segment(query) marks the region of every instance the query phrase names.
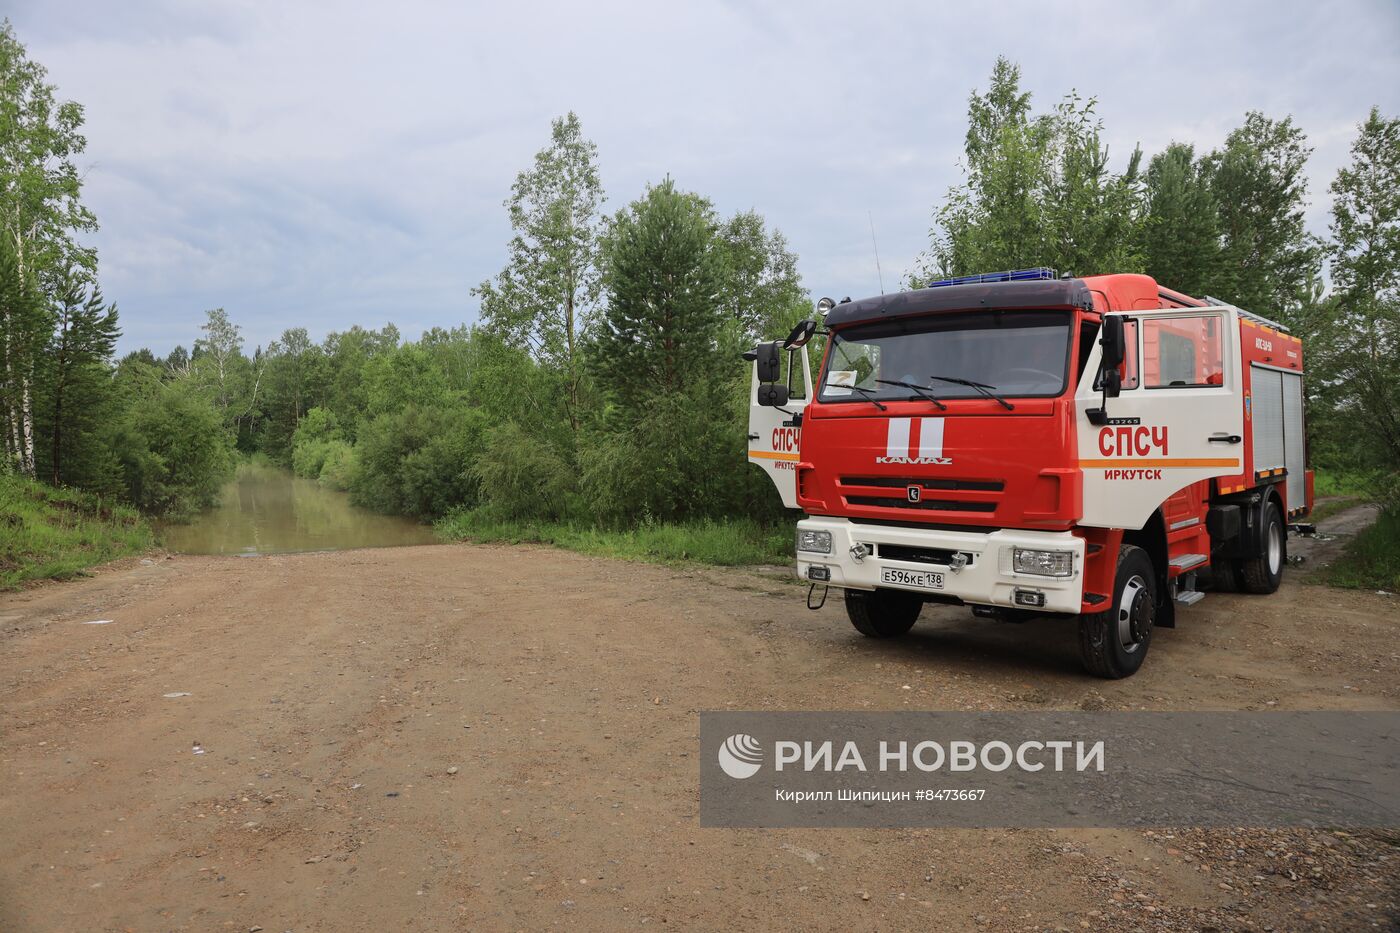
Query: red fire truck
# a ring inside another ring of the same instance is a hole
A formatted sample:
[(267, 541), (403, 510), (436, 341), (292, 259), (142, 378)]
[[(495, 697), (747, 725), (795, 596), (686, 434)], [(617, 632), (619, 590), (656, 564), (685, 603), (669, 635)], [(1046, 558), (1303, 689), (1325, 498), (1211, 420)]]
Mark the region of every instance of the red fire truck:
[(1277, 590), (1285, 566), (1288, 524), (1312, 507), (1312, 472), (1306, 469), (1301, 343), (1278, 324), (1218, 300), (1190, 298), (1137, 273), (1059, 279), (1048, 269), (953, 278), (919, 289), (855, 301), (821, 300), (827, 339), (818, 378), (808, 378), (807, 344), (818, 324), (804, 321), (788, 338), (754, 348), (748, 457), (770, 474), (786, 505), (806, 513), (797, 525), (797, 574), (814, 585), (841, 587), (851, 624), (865, 636), (887, 639), (908, 633), (926, 603), (967, 605), (979, 616), (1018, 622), (1044, 613), (1079, 615), (1079, 652), (1089, 673), (1110, 678), (1129, 676), (1141, 666), (1156, 627), (1174, 627), (1177, 609), (1203, 598), (1199, 585), (1264, 594)]

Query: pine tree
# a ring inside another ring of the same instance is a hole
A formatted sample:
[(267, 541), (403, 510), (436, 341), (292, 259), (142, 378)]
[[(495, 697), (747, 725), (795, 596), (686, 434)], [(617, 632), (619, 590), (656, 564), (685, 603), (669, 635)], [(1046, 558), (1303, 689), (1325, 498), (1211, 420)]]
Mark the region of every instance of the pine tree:
[(56, 317), (56, 327), (45, 356), (43, 389), (48, 403), (49, 439), (48, 474), (55, 485), (71, 481), (75, 475), (64, 455), (81, 449), (81, 441), (90, 441), (93, 432), (92, 401), (109, 380), (107, 369), (119, 334), (117, 310), (115, 304), (105, 304), (100, 289), (87, 281), (85, 275), (75, 272), (60, 297)]
[(609, 301), (595, 341), (595, 361), (600, 384), (626, 412), (639, 412), (659, 396), (676, 395), (695, 382), (711, 379), (724, 319), (719, 301), (723, 283), (723, 257), (716, 240), (718, 224), (709, 201), (695, 194), (679, 191), (669, 178), (615, 216), (605, 243), (605, 284)]

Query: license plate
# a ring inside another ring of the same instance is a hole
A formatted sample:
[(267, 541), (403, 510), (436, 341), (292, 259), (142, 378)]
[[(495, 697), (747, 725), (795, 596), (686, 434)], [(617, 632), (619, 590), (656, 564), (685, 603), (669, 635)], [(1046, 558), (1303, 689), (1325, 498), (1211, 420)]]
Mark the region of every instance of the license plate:
[(915, 572), (891, 568), (883, 568), (881, 572), (881, 582), (901, 586), (928, 589), (944, 589), (944, 574), (936, 572)]

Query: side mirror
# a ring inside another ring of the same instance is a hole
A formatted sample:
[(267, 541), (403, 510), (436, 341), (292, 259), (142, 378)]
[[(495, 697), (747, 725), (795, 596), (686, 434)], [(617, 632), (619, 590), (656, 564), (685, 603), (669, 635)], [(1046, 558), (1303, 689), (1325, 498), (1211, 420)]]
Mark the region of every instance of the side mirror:
[(1102, 367), (1106, 370), (1116, 370), (1126, 360), (1126, 341), (1123, 317), (1115, 315), (1104, 315), (1101, 327), (1100, 341), (1102, 348)]
[(788, 403), (789, 397), (788, 386), (776, 383), (774, 384), (763, 384), (758, 387), (757, 398), (759, 406), (774, 407), (780, 407)]
[(755, 357), (757, 369), (757, 377), (760, 383), (776, 383), (780, 376), (780, 345), (776, 342), (765, 342), (757, 345), (755, 349)]
[(808, 343), (817, 330), (817, 323), (813, 320), (807, 319), (798, 323), (791, 332), (783, 344), (784, 349), (790, 350), (799, 348)]
[(1096, 379), (1096, 387), (1101, 388), (1102, 398), (1099, 408), (1087, 409), (1085, 413), (1090, 423), (1100, 427), (1109, 423), (1105, 400), (1110, 397), (1119, 397), (1123, 380), (1119, 368), (1125, 361), (1127, 352), (1124, 319), (1117, 315), (1105, 314), (1102, 319), (1099, 340), (1102, 349), (1099, 369)]

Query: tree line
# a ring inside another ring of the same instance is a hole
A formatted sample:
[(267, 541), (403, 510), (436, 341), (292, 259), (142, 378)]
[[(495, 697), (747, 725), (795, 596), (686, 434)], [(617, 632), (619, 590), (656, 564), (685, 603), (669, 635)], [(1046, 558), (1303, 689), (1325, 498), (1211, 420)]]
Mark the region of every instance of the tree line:
[[(209, 310), (193, 344), (160, 358), (144, 349), (114, 360), (118, 313), (97, 288), (97, 257), (79, 241), (97, 222), (81, 205), (82, 110), (61, 102), (5, 24), (0, 39), (5, 111), (0, 143), (3, 244), (0, 248), (0, 401), (5, 469), (126, 499), (155, 514), (186, 515), (212, 502), (240, 454), (265, 456), (375, 509), (433, 520), (454, 512), (497, 522), (547, 521), (610, 525), (748, 517), (775, 521), (782, 512), (765, 476), (746, 462), (748, 368), (739, 355), (756, 340), (780, 336), (812, 308), (785, 237), (753, 210), (722, 216), (710, 200), (666, 176), (609, 212), (595, 147), (572, 112), (554, 121), (548, 142), (517, 176), (504, 205), (512, 229), (502, 270), (473, 290), (481, 307), (478, 322), (406, 339), (393, 326), (348, 328), (314, 341), (305, 328), (291, 328), (265, 346), (247, 347), (240, 326), (222, 309)], [(936, 210), (929, 244), (908, 282), (912, 286), (941, 275), (1045, 265), (1069, 272), (1145, 271), (1172, 288), (1219, 297), (1286, 322), (1309, 339), (1315, 458), (1340, 467), (1393, 472), (1400, 455), (1394, 367), (1397, 301), (1400, 122), (1371, 113), (1334, 185), (1331, 236), (1319, 241), (1304, 229), (1306, 138), (1292, 122), (1252, 113), (1212, 152), (1177, 143), (1147, 159), (1138, 151), (1114, 170), (1093, 101), (1070, 94), (1047, 114), (1035, 114), (1016, 67), (1002, 59), (987, 91), (971, 95), (962, 181)], [(1375, 438), (1356, 436), (1361, 418), (1374, 425)]]
[(1017, 66), (1004, 58), (997, 61), (987, 89), (970, 95), (961, 181), (935, 210), (929, 245), (909, 279), (910, 286), (948, 275), (1047, 265), (1067, 273), (1144, 272), (1165, 286), (1199, 297), (1218, 298), (1284, 324), (1304, 339), (1312, 462), (1335, 470), (1374, 475), (1374, 487), (1393, 502), (1400, 465), (1400, 121), (1371, 109), (1351, 145), (1351, 160), (1332, 181), (1329, 232), (1321, 238), (1306, 230), (1308, 140), (1290, 116), (1277, 119), (1251, 111), (1217, 148), (1200, 153), (1189, 143), (1175, 142), (1148, 158), (1137, 148), (1115, 170), (1094, 101), (1072, 92), (1046, 113), (1035, 113)]

